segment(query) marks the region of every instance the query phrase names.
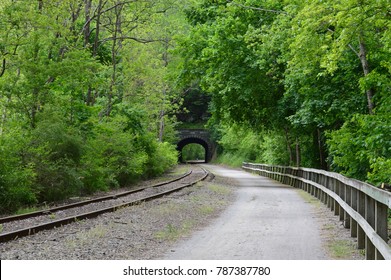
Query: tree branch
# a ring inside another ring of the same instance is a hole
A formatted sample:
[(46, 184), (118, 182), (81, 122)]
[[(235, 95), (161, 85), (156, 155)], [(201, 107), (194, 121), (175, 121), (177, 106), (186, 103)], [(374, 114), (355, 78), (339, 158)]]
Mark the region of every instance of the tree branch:
[(233, 1), (228, 1), (226, 2), (236, 6), (242, 7), (242, 8), (254, 10), (267, 12), (280, 14), (284, 14), (288, 15), (288, 13), (281, 10), (277, 10), (267, 9), (260, 7), (247, 6), (242, 4), (237, 3)]
[(162, 39), (147, 39), (139, 38), (128, 36), (123, 36), (119, 37), (110, 37), (100, 40), (99, 43), (104, 43), (108, 41), (117, 40), (132, 40), (140, 43), (147, 44), (145, 43), (160, 42), (164, 42), (164, 40)]
[(360, 56), (359, 52), (357, 52), (351, 44), (348, 44), (349, 48), (360, 58)]
[(101, 10), (101, 14), (105, 13), (113, 9), (114, 9), (119, 6), (135, 2), (138, 0), (131, 0), (133, 1), (128, 1), (120, 2), (111, 7), (108, 8), (102, 11)]
[(2, 77), (4, 75), (6, 67), (6, 60), (4, 57), (2, 64), (2, 69), (0, 73), (0, 77)]
[[(99, 15), (101, 15), (113, 9), (114, 9), (119, 6), (131, 3), (136, 2), (136, 0), (132, 0), (130, 1), (126, 1), (118, 3), (113, 6), (99, 12)], [(81, 30), (81, 33), (84, 32), (84, 31), (88, 24), (92, 22), (96, 17), (97, 15), (96, 13), (99, 7), (100, 6), (97, 6), (94, 11), (93, 14), (94, 15), (90, 17), (88, 21), (85, 22)], [(101, 6), (103, 7), (107, 2), (107, 1)]]
[[(359, 59), (360, 57), (360, 56), (359, 52), (356, 51), (354, 47), (350, 44), (348, 44), (348, 47), (356, 54)], [(332, 33), (336, 32), (335, 31), (329, 28), (327, 28), (327, 32), (328, 31)]]

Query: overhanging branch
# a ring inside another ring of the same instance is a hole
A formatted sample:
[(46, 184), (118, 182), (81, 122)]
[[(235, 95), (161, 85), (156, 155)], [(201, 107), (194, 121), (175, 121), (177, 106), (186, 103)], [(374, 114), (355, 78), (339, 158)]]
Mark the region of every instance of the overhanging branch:
[(2, 77), (4, 75), (6, 67), (6, 60), (4, 57), (2, 64), (2, 68), (0, 73), (0, 77)]
[(280, 14), (284, 14), (288, 15), (288, 13), (284, 11), (280, 10), (276, 10), (268, 9), (260, 7), (247, 6), (242, 4), (237, 3), (233, 1), (228, 1), (226, 2), (236, 6), (242, 7), (242, 8), (254, 10), (267, 12)]
[(148, 39), (140, 38), (129, 36), (122, 36), (118, 37), (110, 37), (100, 40), (99, 43), (104, 43), (108, 41), (119, 40), (132, 40), (137, 42), (146, 44), (147, 43), (160, 42), (164, 42), (164, 40), (162, 39)]

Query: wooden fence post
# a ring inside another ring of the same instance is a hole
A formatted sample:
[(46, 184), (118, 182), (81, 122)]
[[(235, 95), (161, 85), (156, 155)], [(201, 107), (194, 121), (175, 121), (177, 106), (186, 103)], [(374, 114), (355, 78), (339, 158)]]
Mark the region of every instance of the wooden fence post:
[[(365, 218), (372, 228), (375, 228), (375, 200), (367, 195), (365, 197)], [(368, 260), (372, 260), (376, 259), (376, 249), (375, 247), (368, 236), (366, 236), (365, 249), (366, 247), (366, 259)]]
[[(333, 186), (334, 190), (333, 188), (334, 193), (338, 194), (340, 193), (339, 190), (339, 185), (338, 183), (339, 181), (333, 178)], [(334, 200), (334, 215), (338, 216), (340, 213), (340, 207), (336, 200)]]
[[(344, 189), (345, 193), (344, 194), (345, 201), (351, 208), (351, 191), (352, 187), (347, 185), (345, 185)], [(351, 219), (349, 215), (345, 210), (344, 213), (344, 227), (350, 229), (350, 221)]]
[[(358, 191), (354, 188), (352, 188), (351, 191), (351, 206), (357, 213), (358, 211)], [(351, 237), (357, 237), (357, 221), (352, 218), (350, 218), (351, 233)]]
[[(337, 193), (344, 202), (345, 200), (345, 187), (346, 187), (344, 183), (343, 183), (338, 180), (337, 180), (339, 188), (339, 192)], [(344, 221), (345, 214), (345, 210), (340, 206), (339, 207), (339, 219), (340, 221)]]
[[(360, 191), (358, 191), (358, 211), (360, 215), (364, 218), (365, 218), (365, 194)], [(357, 244), (358, 249), (364, 249), (365, 247), (365, 233), (363, 229), (358, 224), (357, 234), (358, 242), (358, 246)]]
[[(376, 220), (375, 226), (375, 230), (378, 235), (386, 242), (388, 241), (388, 206), (381, 203), (377, 201), (375, 201), (375, 222)], [(376, 249), (376, 259), (383, 260), (384, 258)]]

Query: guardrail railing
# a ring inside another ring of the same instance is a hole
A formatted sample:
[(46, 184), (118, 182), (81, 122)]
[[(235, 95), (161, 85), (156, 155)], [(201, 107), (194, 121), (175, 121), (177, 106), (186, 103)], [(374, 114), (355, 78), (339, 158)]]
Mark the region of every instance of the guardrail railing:
[(388, 212), (391, 207), (391, 193), (375, 187), (369, 184), (356, 180), (348, 178), (340, 174), (316, 169), (266, 165), (265, 164), (243, 163), (243, 169), (271, 178), (280, 182), (306, 191), (316, 197), (329, 207), (343, 222), (345, 228), (350, 229), (351, 236), (357, 238), (357, 249), (365, 249), (366, 259), (375, 260), (382, 259), (391, 260), (391, 249), (387, 242), (388, 240)]

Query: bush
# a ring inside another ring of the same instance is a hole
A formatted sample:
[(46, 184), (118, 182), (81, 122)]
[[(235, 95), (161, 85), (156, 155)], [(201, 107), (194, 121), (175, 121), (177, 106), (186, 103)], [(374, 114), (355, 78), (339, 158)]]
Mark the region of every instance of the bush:
[(117, 188), (134, 182), (142, 178), (160, 175), (166, 170), (177, 163), (177, 153), (173, 145), (166, 143), (158, 143), (152, 134), (134, 129), (128, 129), (128, 125), (125, 117), (121, 116), (117, 116), (97, 125), (91, 138), (87, 141), (87, 149), (82, 159), (83, 181), (84, 185), (83, 189), (87, 194), (96, 190), (105, 190), (109, 188)]
[(225, 127), (222, 133), (223, 136), (219, 142), (222, 147), (223, 151), (222, 155), (219, 156), (218, 161), (219, 162), (235, 166), (241, 166), (243, 161), (257, 162), (269, 164), (278, 164), (287, 165), (289, 162), (289, 156), (286, 147), (286, 141), (284, 136), (278, 131), (264, 131), (256, 132), (250, 129), (241, 127), (236, 125), (233, 125), (229, 127)]
[(5, 213), (13, 212), (21, 208), (44, 202), (51, 202), (65, 199), (71, 196), (93, 193), (97, 191), (105, 191), (111, 188), (116, 188), (130, 184), (142, 178), (160, 175), (177, 163), (177, 153), (173, 145), (166, 143), (159, 143), (153, 134), (144, 131), (142, 123), (131, 119), (125, 114), (120, 114), (97, 123), (91, 122), (88, 131), (83, 130), (85, 139), (75, 127), (71, 127), (62, 119), (50, 113), (41, 113), (42, 121), (38, 121), (35, 129), (29, 130), (20, 129), (13, 131), (9, 131), (0, 136), (0, 212)]
[(38, 200), (35, 192), (32, 187), (32, 184), (35, 179), (35, 173), (31, 164), (25, 164), (22, 159), (24, 154), (24, 149), (27, 145), (29, 137), (26, 135), (17, 134), (16, 131), (11, 131), (0, 137), (0, 213), (9, 213), (15, 211), (19, 208), (35, 204)]
[(33, 164), (36, 177), (34, 187), (38, 194), (39, 201), (55, 201), (63, 199), (73, 195), (79, 195), (83, 184), (81, 180), (78, 168), (81, 158), (83, 150), (83, 145), (80, 137), (77, 132), (67, 127), (61, 120), (55, 118), (38, 123), (37, 128), (33, 131), (31, 143), (29, 147), (27, 156), (28, 162)]
[(154, 142), (155, 150), (152, 154), (149, 154), (147, 169), (147, 174), (150, 176), (158, 176), (162, 174), (167, 170), (171, 168), (177, 164), (178, 160), (178, 153), (173, 145), (166, 142), (161, 143), (156, 141)]
[(381, 158), (376, 158), (371, 161), (371, 170), (368, 174), (368, 180), (374, 184), (379, 186), (383, 183), (385, 183), (391, 186), (391, 159)]
[(98, 190), (105, 190), (109, 188), (117, 188), (135, 181), (140, 178), (144, 171), (144, 165), (147, 160), (146, 154), (142, 151), (138, 151), (134, 145), (135, 137), (132, 132), (124, 129), (125, 124), (121, 122), (121, 118), (114, 118), (100, 123), (96, 125), (93, 132), (93, 136), (88, 139), (86, 152), (82, 159), (83, 180), (84, 186), (83, 191), (89, 193)]
[(330, 160), (332, 167), (335, 171), (343, 173), (348, 176), (365, 181), (369, 181), (374, 184), (386, 183), (390, 184), (391, 165), (390, 161), (391, 155), (391, 118), (386, 114), (376, 114), (372, 115), (356, 115), (344, 124), (341, 129), (328, 134), (329, 138), (327, 142), (329, 147), (331, 157)]

